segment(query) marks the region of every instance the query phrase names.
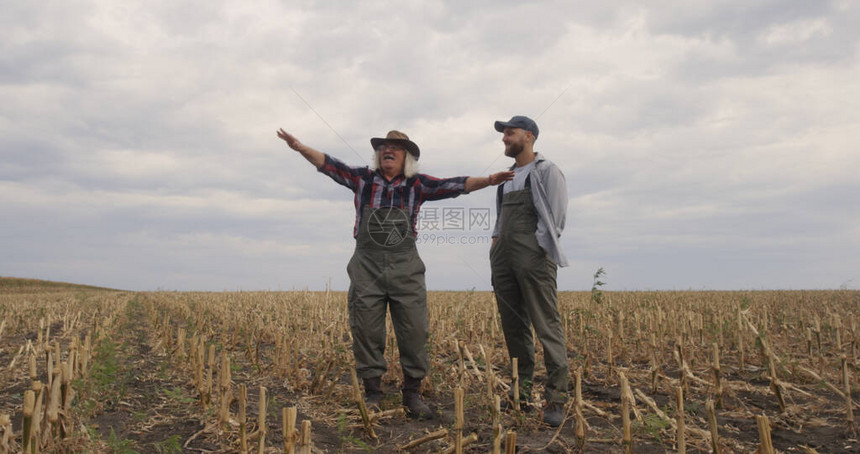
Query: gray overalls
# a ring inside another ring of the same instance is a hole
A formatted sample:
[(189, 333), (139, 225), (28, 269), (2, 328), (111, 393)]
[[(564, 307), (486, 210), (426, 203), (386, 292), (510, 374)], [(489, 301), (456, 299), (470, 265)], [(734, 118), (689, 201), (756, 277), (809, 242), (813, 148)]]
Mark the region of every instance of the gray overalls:
[(492, 279), (509, 356), (518, 358), (518, 372), (524, 395), (529, 396), (534, 370), (534, 342), (531, 329), (532, 324), (543, 347), (545, 364), (547, 371), (546, 400), (551, 403), (563, 403), (567, 401), (568, 367), (564, 332), (559, 313), (556, 289), (557, 266), (539, 245), (535, 236), (538, 219), (531, 196), (530, 177), (526, 178), (525, 189), (504, 194), (500, 185), (499, 193), (502, 198), (501, 205), (499, 238), (490, 251)]
[(356, 240), (356, 249), (346, 269), (351, 281), (348, 296), (348, 309), (357, 374), (362, 378), (380, 377), (387, 369), (384, 354), (386, 339), (386, 307), (390, 310), (404, 375), (421, 380), (427, 373), (430, 362), (426, 348), (429, 335), (429, 322), (426, 301), (425, 266), (418, 254), (411, 228), (409, 213), (397, 208), (383, 208), (375, 209), (365, 206), (362, 212), (362, 219)]

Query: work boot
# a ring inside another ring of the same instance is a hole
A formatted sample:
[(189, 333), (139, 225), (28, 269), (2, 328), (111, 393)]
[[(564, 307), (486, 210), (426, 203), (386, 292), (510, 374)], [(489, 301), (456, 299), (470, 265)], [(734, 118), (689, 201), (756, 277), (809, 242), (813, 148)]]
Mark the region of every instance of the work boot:
[(434, 418), (433, 410), (425, 403), (420, 394), (420, 387), (422, 379), (418, 379), (407, 376), (404, 376), (404, 382), (402, 390), (403, 404), (405, 406), (410, 417), (421, 420)]
[(384, 395), (381, 388), (381, 377), (372, 377), (370, 378), (364, 378), (363, 380), (365, 392), (365, 402), (367, 407), (374, 407), (375, 411), (381, 409), (381, 403)]
[(547, 424), (552, 427), (557, 427), (561, 425), (564, 419), (565, 414), (564, 405), (561, 403), (548, 403), (546, 407), (544, 407), (543, 412), (543, 422)]

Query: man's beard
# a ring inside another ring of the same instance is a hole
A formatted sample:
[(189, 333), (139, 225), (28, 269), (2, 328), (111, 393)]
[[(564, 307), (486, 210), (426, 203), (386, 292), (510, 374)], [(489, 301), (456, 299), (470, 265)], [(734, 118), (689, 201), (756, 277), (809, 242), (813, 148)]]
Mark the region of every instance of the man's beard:
[(512, 143), (505, 149), (505, 155), (509, 157), (515, 157), (524, 150), (524, 145), (521, 143)]

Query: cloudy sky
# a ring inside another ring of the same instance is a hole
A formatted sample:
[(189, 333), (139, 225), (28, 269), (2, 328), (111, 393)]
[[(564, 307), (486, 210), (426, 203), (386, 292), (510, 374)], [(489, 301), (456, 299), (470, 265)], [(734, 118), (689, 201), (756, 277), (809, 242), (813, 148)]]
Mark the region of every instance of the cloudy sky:
[[(46, 1), (0, 0), (0, 276), (32, 277), (137, 290), (251, 290), (347, 288), (345, 266), (352, 253), (354, 211), (351, 192), (321, 175), (274, 135), (281, 126), (306, 143), (356, 166), (369, 164), (369, 139), (398, 128), (422, 146), (421, 171), (435, 176), (486, 175), (511, 165), (492, 122), (522, 113), (536, 119), (542, 131), (535, 147), (565, 172), (570, 200), (562, 244), (572, 264), (559, 270), (559, 289), (588, 290), (598, 267), (607, 271), (605, 290), (860, 288), (860, 33), (860, 1), (757, 0), (469, 2), (441, 1)], [(486, 214), (495, 219), (494, 190), (487, 189), (447, 201), (424, 204), (427, 223), (420, 238), (429, 289), (489, 289)]]

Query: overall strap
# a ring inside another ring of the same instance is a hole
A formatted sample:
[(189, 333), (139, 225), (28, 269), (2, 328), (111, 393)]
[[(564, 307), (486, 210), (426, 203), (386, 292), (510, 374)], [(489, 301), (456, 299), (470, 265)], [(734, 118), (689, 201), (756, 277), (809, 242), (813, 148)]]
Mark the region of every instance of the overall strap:
[(542, 161), (536, 159), (532, 168), (527, 176), (524, 186), (524, 188), (529, 189), (530, 189), (531, 184), (531, 174), (535, 171), (537, 170), (538, 164)]
[[(531, 173), (536, 169), (538, 164), (541, 161), (535, 161), (535, 162), (533, 167), (527, 176), (524, 185), (524, 189), (531, 189)], [(508, 183), (507, 181), (497, 186), (497, 200), (500, 201), (503, 199), (504, 191), (504, 185)], [(515, 167), (511, 167), (512, 170)]]

